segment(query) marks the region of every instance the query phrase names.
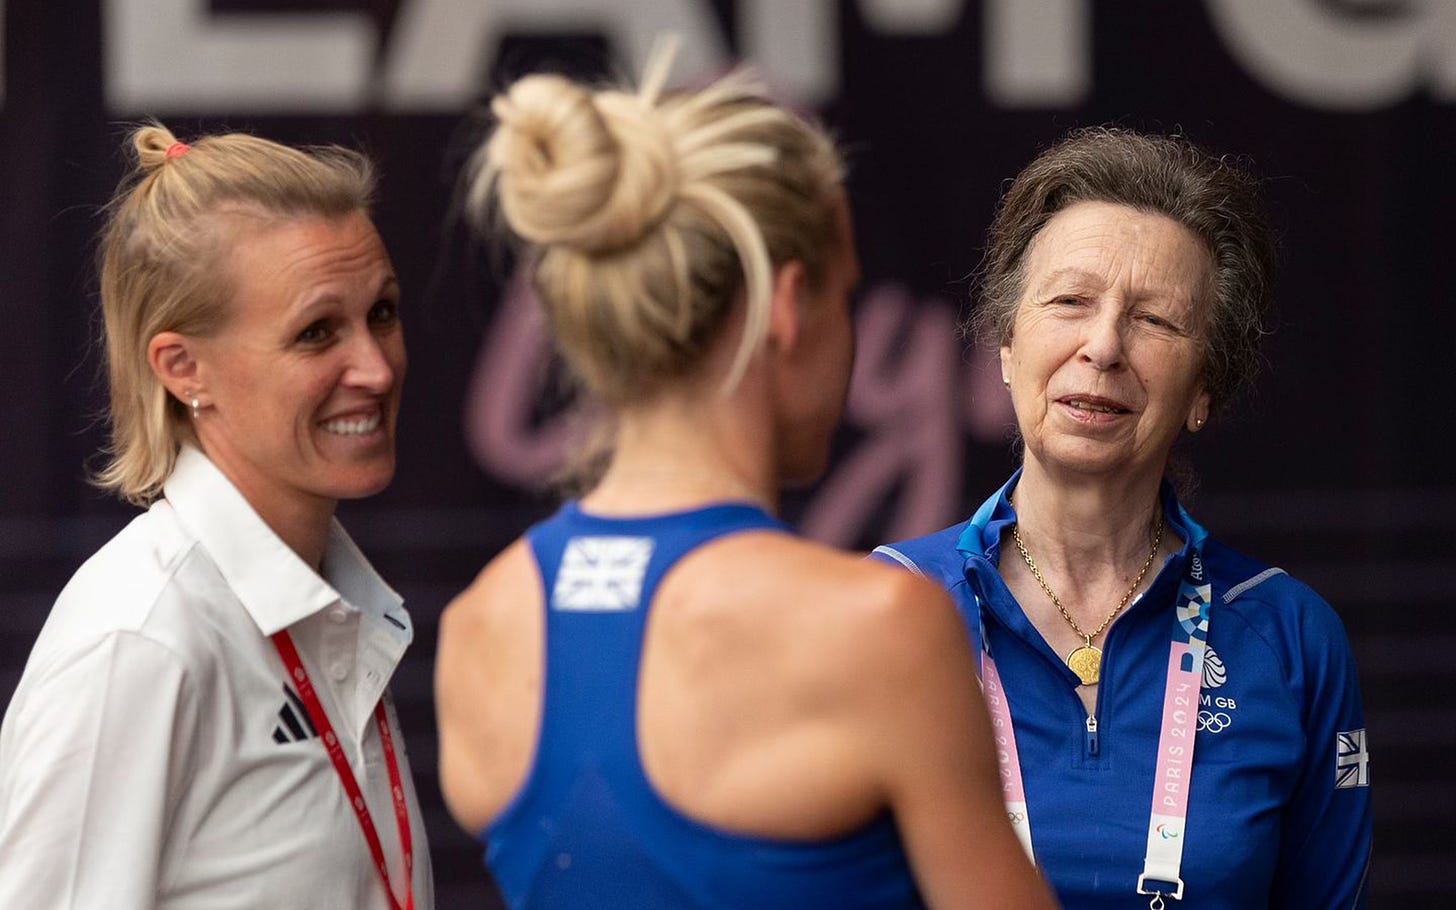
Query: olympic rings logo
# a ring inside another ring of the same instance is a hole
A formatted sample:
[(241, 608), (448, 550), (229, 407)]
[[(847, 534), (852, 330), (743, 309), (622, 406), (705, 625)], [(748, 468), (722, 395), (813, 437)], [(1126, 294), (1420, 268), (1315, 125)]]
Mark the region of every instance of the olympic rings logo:
[(1020, 824), (1024, 822), (1026, 817), (1024, 813), (1019, 811), (1008, 811), (1007, 814), (1009, 821), (1014, 825)]
[(1223, 712), (1214, 713), (1206, 711), (1200, 711), (1197, 718), (1197, 731), (1206, 731), (1210, 733), (1220, 733), (1231, 725), (1232, 719), (1229, 715)]

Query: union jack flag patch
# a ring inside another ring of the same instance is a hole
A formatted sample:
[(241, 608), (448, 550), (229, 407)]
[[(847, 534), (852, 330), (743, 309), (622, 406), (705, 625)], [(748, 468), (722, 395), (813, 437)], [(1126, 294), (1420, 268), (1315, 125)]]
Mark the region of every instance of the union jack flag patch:
[(654, 547), (653, 538), (634, 537), (594, 536), (572, 538), (568, 542), (560, 565), (551, 604), (556, 610), (595, 612), (629, 611), (637, 608), (643, 578)]
[(1369, 757), (1366, 746), (1366, 730), (1363, 728), (1346, 732), (1336, 732), (1335, 786), (1337, 788), (1369, 787)]

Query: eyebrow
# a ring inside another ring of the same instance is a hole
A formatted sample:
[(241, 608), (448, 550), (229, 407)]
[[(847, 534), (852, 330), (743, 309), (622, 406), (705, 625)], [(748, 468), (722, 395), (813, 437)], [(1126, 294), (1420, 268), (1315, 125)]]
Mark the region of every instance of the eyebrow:
[(1048, 274), (1035, 285), (1039, 289), (1066, 280), (1091, 286), (1103, 284), (1099, 276), (1092, 271), (1074, 266), (1064, 266)]
[[(338, 304), (343, 298), (332, 290), (328, 290), (308, 299), (297, 307), (297, 312), (305, 312), (327, 306)], [(396, 274), (391, 271), (382, 278), (373, 294), (377, 296), (391, 290), (398, 291), (401, 286)]]
[[(1075, 288), (1100, 289), (1105, 288), (1105, 282), (1097, 273), (1075, 266), (1065, 266), (1050, 273), (1032, 288), (1033, 295), (1039, 296), (1063, 281)], [(1196, 305), (1196, 298), (1188, 301), (1183, 301), (1172, 287), (1149, 287), (1146, 292), (1137, 296), (1137, 300), (1161, 300)]]

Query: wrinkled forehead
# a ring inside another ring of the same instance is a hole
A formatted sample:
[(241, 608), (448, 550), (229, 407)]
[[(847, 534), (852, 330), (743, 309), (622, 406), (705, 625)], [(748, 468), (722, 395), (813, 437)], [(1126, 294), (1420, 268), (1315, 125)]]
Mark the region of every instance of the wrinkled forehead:
[(1034, 235), (1022, 257), (1021, 302), (1055, 294), (1116, 294), (1132, 302), (1151, 301), (1202, 312), (1212, 289), (1213, 262), (1206, 245), (1192, 230), (1164, 214), (1106, 202), (1078, 202), (1059, 211)]

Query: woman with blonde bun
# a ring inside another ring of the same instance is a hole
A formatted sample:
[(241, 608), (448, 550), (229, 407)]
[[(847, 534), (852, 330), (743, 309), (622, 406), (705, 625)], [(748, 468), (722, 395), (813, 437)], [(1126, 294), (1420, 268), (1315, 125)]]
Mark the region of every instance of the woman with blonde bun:
[(152, 124), (129, 137), (138, 163), (110, 206), (102, 240), (101, 293), (109, 384), (111, 444), (97, 484), (147, 509), (89, 559), (61, 593), (38, 639), (0, 730), (0, 906), (20, 908), (254, 908), (428, 910), (434, 905), (428, 847), (387, 683), (412, 637), (409, 616), (332, 516), (338, 500), (372, 495), (388, 484), (395, 470), (395, 425), (405, 364), (398, 281), (368, 211), (376, 179), (367, 158), (339, 147), (302, 151), (243, 134), (213, 135), (186, 144)]
[(987, 719), (963, 631), (947, 598), (931, 583), (795, 537), (774, 515), (781, 486), (817, 477), (846, 394), (853, 349), (849, 296), (858, 274), (839, 155), (824, 132), (770, 102), (740, 73), (695, 92), (662, 93), (666, 57), (655, 57), (639, 91), (593, 90), (554, 75), (526, 76), (492, 102), (498, 124), (480, 151), (470, 206), (478, 218), (495, 209), (523, 242), (553, 336), (568, 365), (611, 416), (614, 441), (601, 479), (492, 560), (442, 618), (437, 676), (442, 791), (456, 820), (485, 841), (487, 862), (511, 908), (862, 908), (1051, 906), (1051, 900), (1002, 813)]

